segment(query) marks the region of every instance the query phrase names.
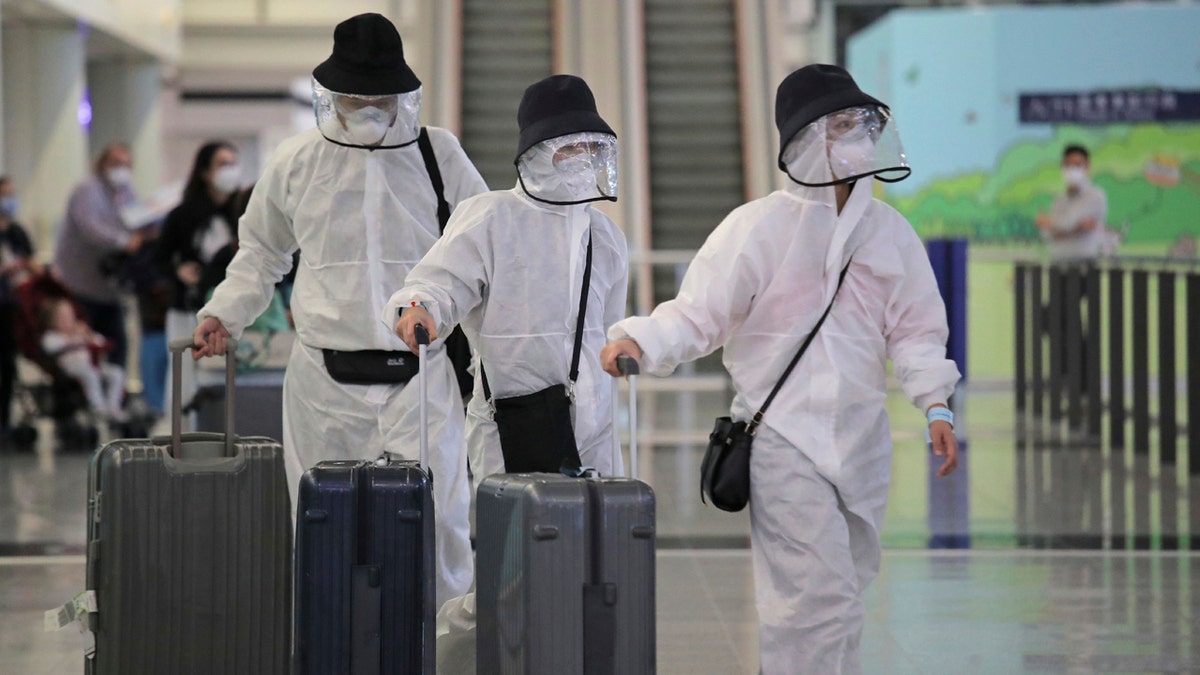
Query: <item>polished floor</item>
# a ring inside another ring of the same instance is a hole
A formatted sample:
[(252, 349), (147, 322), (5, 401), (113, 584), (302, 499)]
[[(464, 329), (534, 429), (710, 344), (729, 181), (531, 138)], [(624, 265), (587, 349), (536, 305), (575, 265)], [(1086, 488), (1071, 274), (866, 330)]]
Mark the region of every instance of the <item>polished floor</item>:
[[(1186, 550), (1199, 538), (1190, 536), (1200, 525), (1192, 507), (1200, 494), (1185, 465), (1157, 465), (1157, 454), (1068, 445), (1046, 434), (1016, 436), (1011, 392), (999, 387), (974, 391), (968, 400), (967, 445), (962, 469), (946, 481), (933, 480), (918, 415), (896, 394), (890, 400), (896, 447), (891, 496), (883, 534), (886, 550), (881, 575), (868, 592), (868, 621), (863, 644), (866, 673), (1200, 673), (1200, 556)], [(682, 386), (642, 379), (641, 418), (656, 422), (641, 429), (640, 475), (657, 489), (659, 522), (658, 617), (659, 673), (691, 675), (757, 672), (755, 621), (746, 514), (727, 515), (699, 503), (697, 485), (700, 446), (712, 418), (728, 404), (719, 380), (697, 377)], [(83, 588), (84, 500), (88, 453), (64, 451), (46, 430), (35, 454), (0, 454), (0, 675), (80, 673), (86, 638), (73, 627), (51, 633), (43, 632), (43, 613)]]

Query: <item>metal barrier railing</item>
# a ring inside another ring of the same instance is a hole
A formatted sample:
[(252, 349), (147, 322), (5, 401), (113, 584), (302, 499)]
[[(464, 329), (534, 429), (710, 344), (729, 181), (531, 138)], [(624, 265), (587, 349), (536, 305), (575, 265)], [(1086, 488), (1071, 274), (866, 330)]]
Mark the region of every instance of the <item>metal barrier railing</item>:
[[(1102, 521), (1113, 548), (1124, 548), (1127, 535), (1133, 536), (1135, 549), (1150, 547), (1152, 502), (1157, 500), (1162, 548), (1173, 548), (1190, 529), (1193, 549), (1200, 543), (1200, 261), (1165, 258), (1121, 258), (1087, 262), (1021, 262), (1015, 267), (1015, 397), (1019, 442), (1043, 447), (1084, 449), (1106, 458), (1095, 478), (1091, 521)], [(1108, 504), (1100, 503), (1102, 476), (1108, 476)], [(1180, 469), (1186, 469), (1186, 493), (1181, 494)], [(1127, 482), (1132, 480), (1132, 504), (1126, 505)], [(1186, 503), (1186, 522), (1178, 511)], [(1131, 508), (1134, 522), (1125, 522)]]

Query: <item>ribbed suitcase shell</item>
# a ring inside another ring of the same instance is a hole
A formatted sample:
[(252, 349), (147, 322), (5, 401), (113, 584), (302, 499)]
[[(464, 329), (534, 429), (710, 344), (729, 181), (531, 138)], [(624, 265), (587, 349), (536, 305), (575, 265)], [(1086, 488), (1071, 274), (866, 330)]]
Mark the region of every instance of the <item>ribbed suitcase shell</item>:
[[(301, 480), (297, 521), (297, 671), (305, 675), (326, 675), (332, 673), (434, 673), (435, 589), (434, 511), (430, 478), (416, 462), (392, 461), (385, 465), (361, 461), (325, 461), (310, 469)], [(378, 567), (380, 613), (378, 643), (362, 644), (370, 636), (352, 635), (352, 584), (355, 567)]]
[(500, 474), (486, 478), (479, 487), (477, 502), (477, 672), (481, 675), (577, 675), (594, 672), (586, 663), (583, 587), (597, 582), (616, 585), (616, 632), (614, 675), (642, 675), (655, 673), (655, 510), (653, 490), (641, 481), (615, 478), (582, 479), (550, 474)]
[(87, 587), (97, 594), (98, 613), (90, 616), (89, 628), (96, 634), (96, 650), (86, 659), (86, 671), (98, 675), (137, 675), (288, 674), (291, 656), (291, 524), (289, 498), (280, 445), (266, 438), (238, 438), (235, 457), (189, 460), (186, 453), (189, 443), (220, 443), (223, 434), (184, 434), (184, 460), (169, 456), (169, 441), (127, 440), (109, 443), (96, 453), (90, 465), (88, 512)]

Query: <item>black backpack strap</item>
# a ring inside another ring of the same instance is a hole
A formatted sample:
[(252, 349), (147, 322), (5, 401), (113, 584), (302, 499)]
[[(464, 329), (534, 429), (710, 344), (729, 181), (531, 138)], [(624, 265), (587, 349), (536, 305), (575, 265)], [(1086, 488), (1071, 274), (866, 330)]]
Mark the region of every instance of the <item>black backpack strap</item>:
[(438, 232), (444, 232), (450, 217), (451, 209), (444, 195), (444, 184), (434, 151), (426, 127), (421, 127), (417, 141), (427, 171), (437, 198), (437, 211), (440, 228)]

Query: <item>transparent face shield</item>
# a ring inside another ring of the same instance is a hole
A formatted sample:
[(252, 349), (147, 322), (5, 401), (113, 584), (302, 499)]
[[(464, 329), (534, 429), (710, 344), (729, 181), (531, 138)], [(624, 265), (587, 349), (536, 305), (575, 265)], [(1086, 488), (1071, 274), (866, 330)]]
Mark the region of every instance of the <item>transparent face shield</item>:
[(911, 173), (896, 125), (888, 109), (877, 106), (865, 106), (840, 110), (820, 118), (803, 128), (787, 145), (780, 157), (781, 166), (792, 180), (802, 185), (813, 187), (821, 187), (851, 182), (870, 175), (884, 182), (897, 182), (908, 177)]
[(519, 181), (522, 188), (533, 199), (547, 203), (559, 205), (579, 204), (602, 200), (616, 201), (618, 178), (618, 149), (616, 136), (595, 132), (584, 132), (556, 137), (538, 143), (522, 154), (517, 163)]
[(333, 92), (312, 78), (313, 102), (317, 125), (326, 139), (340, 145), (373, 149), (386, 149), (404, 146), (416, 141), (420, 128), (421, 88), (399, 94), (371, 96)]

